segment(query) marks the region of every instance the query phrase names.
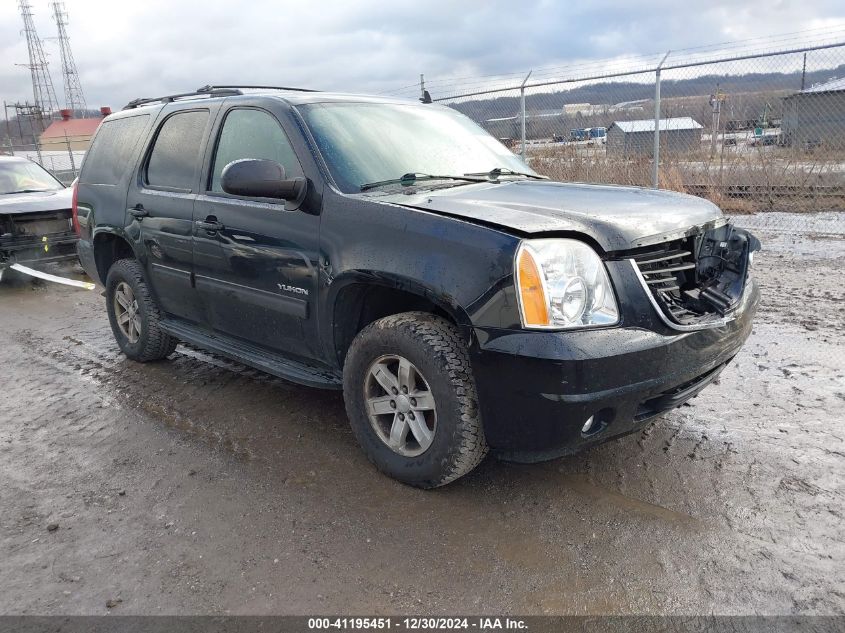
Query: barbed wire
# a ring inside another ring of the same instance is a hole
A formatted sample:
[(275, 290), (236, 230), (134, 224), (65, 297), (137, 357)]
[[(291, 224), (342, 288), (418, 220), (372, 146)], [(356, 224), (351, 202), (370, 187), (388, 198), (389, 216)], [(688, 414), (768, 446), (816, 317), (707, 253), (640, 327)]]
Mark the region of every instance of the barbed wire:
[[(731, 47), (729, 58), (724, 47), (686, 51), (668, 57), (660, 75), (663, 88), (659, 102), (655, 88), (659, 59), (628, 59), (569, 65), (564, 75), (532, 75), (521, 98), (523, 75), (503, 86), (499, 78), (454, 84), (451, 92), (432, 86), (433, 99), (460, 111), (527, 160), (534, 169), (555, 180), (650, 186), (655, 182), (655, 136), (661, 150), (657, 170), (660, 186), (708, 198), (730, 213), (748, 213), (766, 210), (815, 211), (845, 210), (845, 83), (834, 78), (845, 76), (845, 40), (834, 41), (839, 29), (824, 29), (811, 47), (761, 49), (760, 45)], [(789, 46), (795, 39), (784, 35), (776, 41)], [(601, 72), (579, 75), (577, 68)], [(844, 212), (838, 221), (845, 227)], [(720, 52), (715, 60), (711, 49)]]
[[(680, 66), (687, 64), (699, 64), (718, 63), (724, 58), (769, 53), (775, 56), (793, 48), (821, 46), (845, 41), (845, 25), (832, 27), (828, 26), (768, 36), (684, 48), (671, 51), (665, 65)], [(639, 55), (625, 55), (614, 58), (578, 61), (567, 64), (540, 67), (531, 71), (532, 82), (561, 78), (574, 79), (581, 76), (600, 74), (651, 72), (665, 54), (665, 52)], [(475, 92), (479, 87), (501, 84), (502, 89), (518, 88), (521, 81), (528, 73), (528, 69), (506, 73), (434, 79), (425, 79), (426, 88), (443, 94), (460, 92)], [(419, 89), (419, 82), (398, 88), (384, 91), (379, 94), (398, 95)], [(712, 51), (716, 57), (708, 58), (702, 55)], [(506, 85), (509, 79), (514, 85)]]

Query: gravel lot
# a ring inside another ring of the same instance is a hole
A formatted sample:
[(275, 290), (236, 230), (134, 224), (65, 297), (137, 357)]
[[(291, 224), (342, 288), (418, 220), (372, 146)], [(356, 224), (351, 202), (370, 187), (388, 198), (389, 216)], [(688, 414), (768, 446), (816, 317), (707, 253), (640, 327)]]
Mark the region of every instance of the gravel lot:
[(773, 224), (802, 231), (771, 230), (772, 219), (747, 216), (765, 245), (754, 265), (765, 294), (752, 339), (719, 381), (687, 406), (666, 415), (643, 431), (571, 458), (528, 467), (488, 460), (470, 476), (441, 490), (423, 493), (378, 475), (358, 450), (347, 424), (340, 395), (298, 387), (199, 351), (180, 347), (168, 362), (138, 365), (118, 354), (99, 293), (8, 279), (0, 287), (0, 613), (104, 614), (505, 613), (538, 614), (674, 613), (841, 614), (845, 611), (845, 305), (842, 281), (845, 253), (842, 217), (779, 215)]

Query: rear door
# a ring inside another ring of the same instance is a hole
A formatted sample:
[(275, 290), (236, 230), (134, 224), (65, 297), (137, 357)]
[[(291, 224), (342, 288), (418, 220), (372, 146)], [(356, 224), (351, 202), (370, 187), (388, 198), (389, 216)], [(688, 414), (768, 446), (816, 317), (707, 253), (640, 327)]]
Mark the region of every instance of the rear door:
[(316, 358), (315, 331), (319, 216), (299, 210), (286, 210), (284, 201), (232, 196), (221, 191), (220, 176), (225, 166), (235, 160), (247, 158), (274, 160), (284, 166), (287, 177), (303, 176), (302, 167), (278, 118), (263, 108), (235, 105), (224, 112), (214, 133), (215, 142), (208, 161), (208, 173), (195, 206), (195, 280), (197, 291), (205, 305), (210, 324), (217, 330), (273, 350), (305, 358)]
[(130, 188), (127, 200), (127, 220), (134, 222), (138, 231), (148, 278), (163, 310), (169, 314), (193, 321), (202, 321), (203, 310), (191, 281), (193, 262), (192, 243), (193, 213), (199, 179), (199, 171), (207, 130), (210, 126), (212, 112), (207, 107), (165, 113), (161, 116), (135, 183)]

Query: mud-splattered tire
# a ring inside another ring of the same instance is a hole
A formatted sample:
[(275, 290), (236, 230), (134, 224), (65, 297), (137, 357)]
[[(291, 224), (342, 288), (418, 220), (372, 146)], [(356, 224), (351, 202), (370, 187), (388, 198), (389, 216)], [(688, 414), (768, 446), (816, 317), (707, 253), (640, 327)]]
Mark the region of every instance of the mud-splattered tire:
[[(468, 473), (481, 462), (488, 450), (480, 418), (475, 384), (466, 347), (456, 327), (441, 317), (421, 312), (407, 312), (383, 318), (364, 328), (353, 341), (348, 352), (343, 371), (345, 404), (354, 434), (371, 462), (384, 473), (404, 483), (421, 488), (433, 488), (447, 484)], [(395, 433), (399, 412), (414, 413), (413, 407), (425, 408), (422, 399), (429, 399), (432, 409), (417, 412), (417, 421), (404, 436), (410, 438), (403, 444), (399, 433)], [(420, 430), (426, 441), (417, 440), (421, 412), (432, 435)], [(407, 391), (403, 385), (402, 366), (406, 367), (404, 382), (411, 385)], [(423, 395), (418, 401), (412, 397), (414, 393)]]
[[(146, 283), (141, 264), (135, 259), (123, 259), (114, 263), (109, 270), (106, 281), (106, 298), (107, 310), (112, 330), (119, 347), (128, 358), (140, 362), (146, 362), (165, 358), (175, 350), (178, 340), (167, 334), (160, 326), (161, 312)], [(128, 286), (135, 303), (140, 330), (137, 334), (137, 340), (131, 340), (118, 323), (115, 293), (122, 283)]]

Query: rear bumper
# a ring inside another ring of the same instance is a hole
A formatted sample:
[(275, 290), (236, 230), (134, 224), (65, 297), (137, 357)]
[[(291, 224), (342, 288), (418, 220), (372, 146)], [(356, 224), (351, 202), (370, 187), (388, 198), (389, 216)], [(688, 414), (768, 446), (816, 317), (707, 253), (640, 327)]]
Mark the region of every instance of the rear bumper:
[[(519, 331), (475, 328), (476, 337), (470, 349), (486, 436), (491, 448), (520, 459), (539, 460), (576, 452), (590, 445), (636, 431), (648, 420), (667, 410), (681, 405), (717, 378), (720, 371), (734, 357), (750, 334), (759, 293), (752, 279), (748, 284), (733, 319), (718, 327), (688, 332), (681, 332), (660, 328), (656, 331), (639, 327), (615, 327), (566, 332)], [(591, 415), (596, 420), (589, 433), (583, 433), (581, 429)]]

